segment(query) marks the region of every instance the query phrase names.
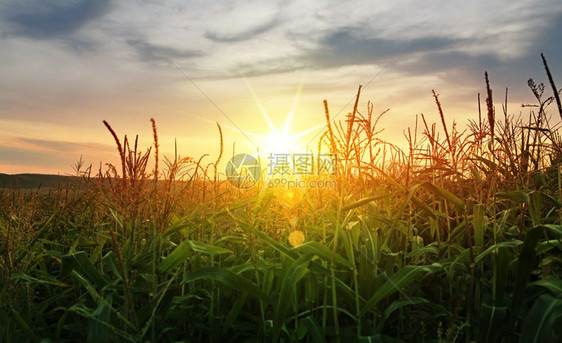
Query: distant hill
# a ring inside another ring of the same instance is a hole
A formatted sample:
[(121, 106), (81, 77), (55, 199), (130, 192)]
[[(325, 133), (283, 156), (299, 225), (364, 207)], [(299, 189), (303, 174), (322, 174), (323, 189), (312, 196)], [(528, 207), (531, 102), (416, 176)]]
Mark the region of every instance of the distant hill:
[(61, 185), (66, 185), (68, 182), (73, 183), (77, 182), (80, 178), (73, 176), (54, 175), (42, 174), (18, 174), (12, 175), (0, 173), (0, 188), (39, 188), (37, 187), (46, 188), (55, 188)]
[[(43, 191), (50, 188), (56, 188), (60, 186), (66, 186), (69, 182), (72, 186), (77, 184), (84, 178), (75, 176), (54, 175), (44, 174), (6, 174), (0, 173), (0, 190), (9, 188), (28, 189), (36, 189), (40, 187)], [(159, 185), (163, 186), (166, 184), (166, 180), (158, 180)], [(177, 180), (173, 182), (185, 183), (185, 180)], [(92, 177), (94, 181), (98, 182), (97, 177)], [(153, 179), (147, 179), (147, 181), (153, 182)], [(106, 182), (105, 178), (103, 182)], [(199, 182), (196, 179), (195, 182)]]

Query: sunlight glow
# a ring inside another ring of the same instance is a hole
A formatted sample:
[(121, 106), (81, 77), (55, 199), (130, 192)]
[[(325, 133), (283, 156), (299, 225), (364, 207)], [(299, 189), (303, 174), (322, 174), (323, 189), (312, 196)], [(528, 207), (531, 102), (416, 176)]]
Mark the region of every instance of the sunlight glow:
[(296, 109), (298, 105), (304, 82), (304, 74), (301, 79), (297, 88), (290, 108), (287, 114), (285, 121), (281, 127), (276, 127), (262, 102), (252, 86), (242, 74), (242, 77), (255, 103), (263, 117), (269, 129), (269, 133), (264, 134), (246, 133), (252, 136), (258, 138), (259, 151), (265, 155), (276, 154), (284, 154), (301, 153), (306, 152), (307, 147), (297, 140), (304, 135), (312, 131), (314, 128), (309, 129), (299, 133), (292, 133), (291, 129)]
[(288, 154), (296, 152), (301, 152), (302, 148), (298, 146), (297, 138), (287, 132), (283, 131), (284, 132), (273, 132), (263, 138), (262, 146), (263, 146), (262, 151), (267, 154), (282, 154)]

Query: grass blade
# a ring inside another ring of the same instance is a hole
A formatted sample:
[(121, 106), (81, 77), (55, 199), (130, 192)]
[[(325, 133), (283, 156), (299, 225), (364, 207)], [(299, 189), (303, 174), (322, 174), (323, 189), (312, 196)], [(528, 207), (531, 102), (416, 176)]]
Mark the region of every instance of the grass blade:
[(244, 277), (226, 269), (215, 267), (210, 267), (206, 268), (200, 269), (186, 275), (183, 280), (182, 284), (193, 282), (199, 280), (212, 280), (220, 282), (228, 287), (248, 294), (257, 298), (266, 303), (270, 302), (269, 296), (262, 291), (259, 287)]
[(273, 333), (273, 341), (275, 342), (279, 341), (282, 327), (285, 323), (288, 310), (293, 300), (293, 297), (297, 289), (297, 284), (308, 272), (307, 267), (310, 261), (310, 256), (303, 255), (292, 263), (285, 272), (281, 281), (280, 292), (277, 305), (275, 309)]
[(440, 264), (434, 263), (435, 264), (424, 266), (406, 266), (402, 268), (381, 286), (375, 292), (367, 301), (360, 313), (361, 316), (372, 310), (372, 308), (381, 300), (406, 287), (416, 281), (420, 281), (420, 278), (430, 273), (434, 273), (441, 270), (443, 268)]
[[(520, 339), (520, 343), (529, 343), (554, 342), (554, 335), (555, 329), (559, 328), (562, 318), (562, 299), (556, 298), (549, 294), (542, 294), (537, 300), (529, 312), (525, 321)], [(561, 334), (559, 330), (557, 334)]]

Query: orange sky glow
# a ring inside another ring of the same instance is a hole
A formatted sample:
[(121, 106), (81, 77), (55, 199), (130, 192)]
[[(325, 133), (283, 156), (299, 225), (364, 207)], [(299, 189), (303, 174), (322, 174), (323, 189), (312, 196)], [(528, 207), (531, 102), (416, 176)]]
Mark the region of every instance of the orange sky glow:
[(431, 94), (432, 88), (438, 93), (449, 123), (456, 121), (461, 127), (477, 116), (477, 93), (485, 93), (484, 70), (489, 72), (498, 109), (509, 86), (509, 114), (529, 113), (520, 104), (535, 101), (526, 84), (529, 78), (547, 83), (539, 53), (545, 52), (555, 79), (562, 85), (562, 43), (557, 36), (562, 28), (562, 8), (557, 1), (543, 1), (539, 7), (533, 1), (449, 3), (441, 1), (392, 3), (365, 0), (352, 4), (319, 1), (295, 2), (178, 2), (154, 3), (138, 6), (131, 2), (48, 1), (43, 3), (7, 0), (0, 3), (0, 173), (33, 173), (72, 174), (72, 165), (81, 157), (96, 168), (102, 163), (116, 163), (117, 156), (113, 140), (101, 121), (106, 119), (119, 135), (140, 136), (140, 146), (146, 148), (152, 144), (150, 117), (156, 119), (162, 153), (171, 157), (176, 141), (180, 155), (198, 158), (208, 153), (207, 162), (215, 161), (219, 151), (219, 138), (216, 122), (222, 126), (226, 158), (231, 155), (234, 145), (237, 152), (254, 152), (258, 144), (262, 150), (275, 146), (268, 137), (274, 130), (290, 135), (301, 134), (290, 149), (315, 147), (324, 122), (323, 99), (328, 100), (331, 114), (342, 120), (351, 109), (358, 85), (364, 85), (358, 110), (364, 111), (369, 100), (375, 104), (375, 114), (391, 109), (380, 121), (382, 138), (397, 144), (404, 141), (403, 131), (414, 124), (416, 114), (423, 113), (429, 121), (438, 121), (437, 109)]

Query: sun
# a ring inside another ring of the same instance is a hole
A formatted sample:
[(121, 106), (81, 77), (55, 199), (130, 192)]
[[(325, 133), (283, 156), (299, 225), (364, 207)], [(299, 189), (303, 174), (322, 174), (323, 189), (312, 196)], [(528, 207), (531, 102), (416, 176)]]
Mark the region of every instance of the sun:
[(262, 102), (248, 81), (244, 78), (246, 85), (263, 117), (269, 129), (269, 132), (262, 134), (247, 133), (258, 139), (259, 151), (264, 154), (284, 154), (301, 153), (306, 150), (306, 144), (300, 143), (298, 139), (312, 131), (311, 129), (296, 133), (291, 133), (291, 128), (302, 90), (304, 78), (302, 79), (298, 86), (290, 108), (286, 116), (284, 124), (280, 127), (276, 127)]
[(299, 144), (297, 135), (292, 135), (291, 133), (283, 131), (274, 131), (269, 134), (262, 137), (262, 141), (260, 145), (263, 146), (262, 152), (266, 154), (289, 154), (301, 152), (302, 148)]
[(304, 154), (308, 153), (312, 141), (306, 141), (305, 137), (310, 134), (316, 132), (326, 125), (324, 123), (320, 123), (309, 128), (295, 133), (291, 129), (303, 87), (304, 81), (304, 76), (301, 80), (297, 88), (290, 108), (287, 113), (283, 124), (276, 126), (273, 121), (271, 116), (267, 111), (264, 105), (251, 85), (245, 77), (242, 77), (249, 91), (252, 96), (256, 106), (262, 114), (262, 118), (268, 126), (266, 132), (260, 133), (244, 130), (237, 126), (234, 127), (226, 125), (225, 127), (231, 130), (241, 132), (257, 150), (262, 158), (271, 158), (271, 156), (280, 155)]

